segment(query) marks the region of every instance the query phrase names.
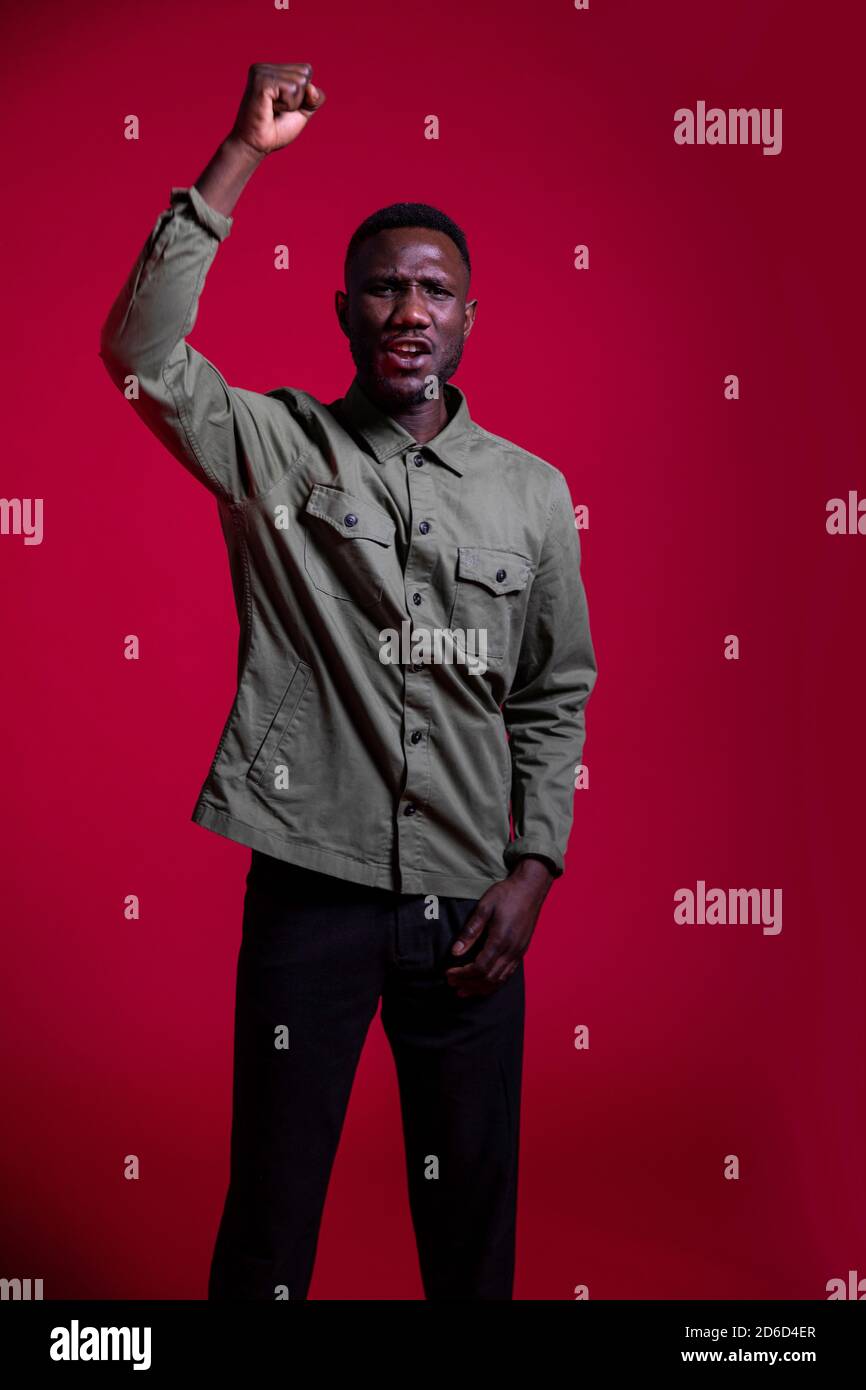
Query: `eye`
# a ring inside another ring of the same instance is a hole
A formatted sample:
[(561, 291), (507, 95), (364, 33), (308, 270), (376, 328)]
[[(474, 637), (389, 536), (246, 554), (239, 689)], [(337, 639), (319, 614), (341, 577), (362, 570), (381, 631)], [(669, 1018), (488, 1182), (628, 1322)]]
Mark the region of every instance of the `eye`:
[[(384, 280), (371, 283), (368, 287), (368, 292), (375, 295), (379, 295), (399, 291), (400, 287), (398, 282)], [(445, 286), (435, 283), (428, 282), (425, 287), (428, 293), (438, 298), (451, 298), (451, 293)]]

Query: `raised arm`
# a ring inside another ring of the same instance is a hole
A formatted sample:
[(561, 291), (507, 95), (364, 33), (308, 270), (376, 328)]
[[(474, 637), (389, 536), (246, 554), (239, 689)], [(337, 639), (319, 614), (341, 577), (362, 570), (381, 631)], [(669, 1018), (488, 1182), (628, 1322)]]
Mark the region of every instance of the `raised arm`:
[(217, 494), (237, 499), (248, 495), (252, 483), (247, 474), (245, 440), (253, 437), (260, 426), (253, 415), (254, 394), (232, 389), (216, 367), (185, 340), (196, 320), (199, 299), (208, 270), (233, 224), (232, 212), (245, 185), (266, 156), (292, 143), (323, 104), (326, 95), (311, 82), (311, 64), (253, 64), (235, 122), (194, 186), (172, 188), (169, 208), (161, 213), (101, 329), (99, 353), (110, 376), (152, 432), (204, 485)]

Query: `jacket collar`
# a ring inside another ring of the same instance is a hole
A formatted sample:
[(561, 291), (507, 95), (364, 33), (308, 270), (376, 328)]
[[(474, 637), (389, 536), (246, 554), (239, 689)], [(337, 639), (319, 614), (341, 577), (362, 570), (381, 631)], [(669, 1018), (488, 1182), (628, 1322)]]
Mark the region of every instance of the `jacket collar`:
[[(362, 436), (380, 463), (407, 449), (408, 445), (415, 442), (412, 436), (392, 418), (384, 413), (373, 403), (360, 386), (356, 374), (344, 397), (334, 403), (339, 407), (340, 416)], [(457, 474), (462, 475), (470, 460), (469, 444), (473, 426), (465, 394), (457, 387), (446, 381), (444, 388), (445, 401), (450, 417), (443, 429), (432, 439), (419, 447)]]

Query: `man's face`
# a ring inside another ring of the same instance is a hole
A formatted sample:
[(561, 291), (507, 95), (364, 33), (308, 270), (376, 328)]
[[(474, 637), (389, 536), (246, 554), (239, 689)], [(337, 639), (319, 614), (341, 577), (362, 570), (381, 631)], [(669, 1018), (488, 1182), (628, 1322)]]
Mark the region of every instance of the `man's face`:
[[(413, 227), (385, 230), (362, 242), (349, 269), (347, 292), (336, 291), (336, 307), (340, 324), (348, 337), (360, 384), (379, 400), (398, 408), (413, 405), (430, 398), (424, 388), (430, 376), (437, 376), (441, 387), (455, 373), (462, 357), (463, 345), (474, 321), (477, 301), (466, 302), (469, 276), (455, 244), (447, 235), (430, 229)], [(412, 340), (421, 351), (414, 355), (397, 340)]]

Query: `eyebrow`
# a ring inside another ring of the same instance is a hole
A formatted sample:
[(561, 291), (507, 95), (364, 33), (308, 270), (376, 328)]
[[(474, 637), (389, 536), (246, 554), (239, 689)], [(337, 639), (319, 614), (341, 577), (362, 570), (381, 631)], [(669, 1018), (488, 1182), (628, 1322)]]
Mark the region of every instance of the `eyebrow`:
[[(377, 273), (373, 272), (362, 279), (362, 288), (366, 288), (375, 283), (387, 282), (399, 284), (405, 284), (412, 283), (411, 278), (399, 275), (394, 272), (385, 272)], [(418, 277), (418, 283), (447, 288), (451, 287), (452, 282), (451, 277), (446, 274), (443, 276), (429, 275)]]

